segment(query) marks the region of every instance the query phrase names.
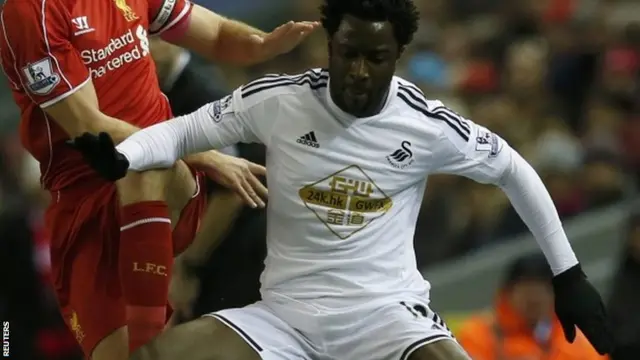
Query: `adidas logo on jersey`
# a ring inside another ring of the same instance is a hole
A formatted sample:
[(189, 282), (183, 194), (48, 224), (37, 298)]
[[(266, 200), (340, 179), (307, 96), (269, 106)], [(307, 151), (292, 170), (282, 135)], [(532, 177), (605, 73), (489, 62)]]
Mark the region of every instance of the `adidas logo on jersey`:
[(314, 131), (312, 131), (302, 136), (296, 140), (297, 143), (313, 147), (315, 148), (319, 148), (319, 144), (316, 138)]

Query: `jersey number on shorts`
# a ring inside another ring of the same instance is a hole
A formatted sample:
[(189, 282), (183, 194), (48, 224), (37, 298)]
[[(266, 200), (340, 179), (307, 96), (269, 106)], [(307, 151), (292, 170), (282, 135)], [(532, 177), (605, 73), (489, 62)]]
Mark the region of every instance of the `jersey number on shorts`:
[[(451, 330), (447, 326), (444, 321), (437, 313), (428, 310), (424, 305), (420, 304), (416, 304), (412, 306), (401, 300), (400, 304), (411, 313), (414, 317), (419, 318), (427, 318), (433, 321), (434, 327), (438, 327), (443, 330), (445, 330), (451, 334)], [(431, 312), (431, 316), (428, 314)]]

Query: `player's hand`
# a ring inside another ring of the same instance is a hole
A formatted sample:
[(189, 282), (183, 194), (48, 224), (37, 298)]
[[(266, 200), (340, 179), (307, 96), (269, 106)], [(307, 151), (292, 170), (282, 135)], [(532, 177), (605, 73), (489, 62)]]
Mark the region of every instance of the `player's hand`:
[(194, 165), (198, 169), (203, 171), (212, 179), (222, 185), (236, 192), (242, 198), (245, 203), (253, 208), (259, 207), (264, 208), (268, 193), (267, 189), (258, 178), (258, 176), (265, 176), (267, 171), (265, 167), (240, 158), (213, 151), (214, 152), (201, 153), (187, 159), (187, 162)]
[(572, 344), (576, 337), (576, 327), (579, 328), (597, 352), (602, 355), (609, 354), (613, 351), (614, 341), (602, 300), (598, 292), (588, 280), (579, 264), (553, 277), (553, 284), (555, 296), (555, 310), (564, 332), (566, 340)]
[(175, 259), (169, 287), (169, 302), (174, 310), (174, 314), (183, 316), (187, 319), (192, 319), (195, 302), (200, 292), (199, 265), (194, 264), (182, 256), (179, 256)]
[(319, 27), (320, 22), (296, 22), (290, 21), (273, 30), (273, 31), (263, 36), (257, 35), (252, 35), (251, 39), (254, 43), (254, 51), (253, 58), (265, 61), (290, 51), (300, 44), (306, 37)]
[(107, 132), (102, 132), (97, 135), (89, 133), (85, 133), (73, 140), (72, 146), (82, 153), (84, 159), (100, 176), (109, 181), (116, 181), (126, 176), (129, 166), (129, 162), (123, 154), (117, 151), (114, 141)]

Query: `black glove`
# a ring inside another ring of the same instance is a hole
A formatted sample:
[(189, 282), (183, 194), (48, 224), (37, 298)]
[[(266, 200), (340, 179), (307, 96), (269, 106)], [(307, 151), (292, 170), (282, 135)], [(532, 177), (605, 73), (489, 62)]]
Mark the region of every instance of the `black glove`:
[(83, 157), (92, 168), (103, 178), (110, 181), (115, 181), (124, 177), (127, 173), (129, 166), (129, 162), (123, 154), (117, 151), (114, 142), (109, 134), (105, 132), (102, 132), (97, 135), (86, 133), (74, 139), (73, 146), (82, 153)]
[(555, 310), (564, 332), (566, 340), (572, 343), (576, 338), (576, 327), (579, 328), (597, 352), (602, 355), (609, 354), (613, 351), (614, 344), (613, 335), (607, 320), (605, 309), (599, 293), (587, 279), (579, 264), (555, 276), (552, 281), (555, 295)]

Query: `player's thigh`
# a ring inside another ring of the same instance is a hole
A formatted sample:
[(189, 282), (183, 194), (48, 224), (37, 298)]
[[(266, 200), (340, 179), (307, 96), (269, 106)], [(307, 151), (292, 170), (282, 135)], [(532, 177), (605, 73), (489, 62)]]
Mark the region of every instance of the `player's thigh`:
[[(454, 356), (459, 353), (465, 354), (440, 316), (434, 312), (427, 306), (428, 302), (418, 297), (411, 295), (403, 299), (391, 299), (387, 302), (369, 309), (365, 308), (369, 316), (358, 316), (364, 320), (354, 322), (351, 333), (344, 336), (344, 341), (340, 342), (341, 352), (349, 354), (348, 358), (366, 358), (385, 360), (394, 360), (423, 359), (423, 357), (414, 357), (432, 353), (437, 355), (450, 349), (460, 350), (451, 353), (451, 357), (442, 358), (456, 360), (460, 358)], [(442, 359), (435, 356), (433, 360)], [(376, 355), (371, 357), (371, 353)]]
[(51, 265), (53, 282), (64, 319), (86, 354), (90, 354), (99, 342), (110, 334), (125, 325), (125, 312), (124, 303), (121, 295), (117, 261), (119, 240), (118, 211), (118, 202), (113, 188), (97, 188), (94, 195), (80, 197), (73, 203), (65, 201), (59, 204), (54, 204), (47, 214), (47, 221), (51, 239)]
[(129, 349), (128, 332), (127, 327), (121, 327), (104, 338), (96, 345), (91, 354), (90, 360), (127, 360), (129, 357)]
[(319, 348), (313, 344), (268, 307), (265, 302), (261, 301), (242, 308), (222, 310), (205, 316), (214, 317), (231, 330), (253, 349), (254, 353), (259, 355), (258, 359), (267, 360), (288, 360), (292, 359), (303, 360), (318, 359)]
[(201, 360), (260, 360), (258, 353), (241, 337), (233, 330), (214, 317), (202, 317), (166, 330), (161, 334), (132, 354), (129, 360), (171, 360), (178, 359)]
[(196, 191), (196, 183), (194, 175), (188, 166), (182, 161), (178, 161), (174, 166), (168, 169), (163, 169), (151, 170), (140, 172), (130, 172), (122, 179), (117, 182), (118, 191), (121, 204), (126, 205), (146, 201), (166, 201), (170, 209), (178, 215)]
[(199, 192), (199, 184), (196, 170), (190, 167), (183, 161), (178, 161), (170, 170), (170, 174), (166, 187), (167, 201), (171, 209), (178, 214), (186, 207), (193, 197), (194, 198)]
[(420, 346), (408, 357), (408, 360), (472, 360), (471, 358), (457, 342), (449, 340), (442, 340)]
[(123, 206), (145, 201), (167, 201), (167, 197), (166, 188), (170, 178), (170, 174), (168, 170), (150, 170), (142, 172), (128, 172), (126, 176), (116, 182), (120, 202)]

